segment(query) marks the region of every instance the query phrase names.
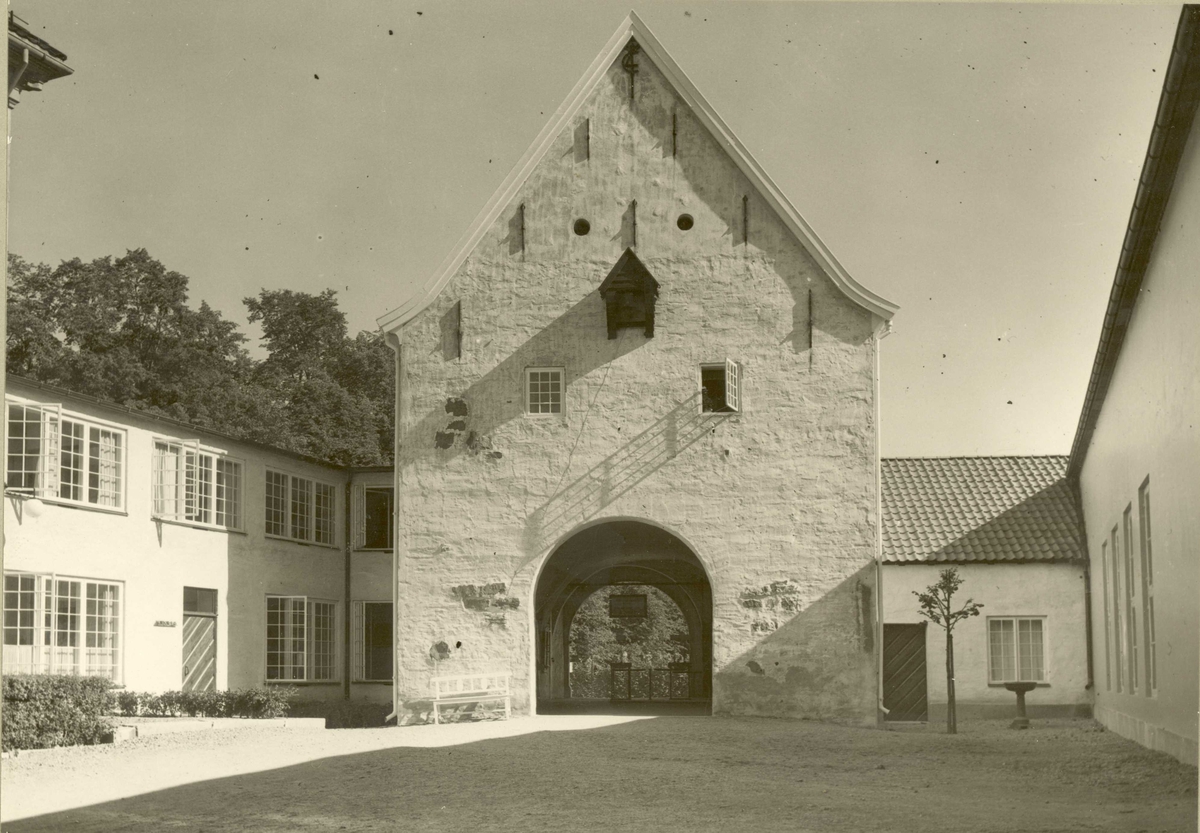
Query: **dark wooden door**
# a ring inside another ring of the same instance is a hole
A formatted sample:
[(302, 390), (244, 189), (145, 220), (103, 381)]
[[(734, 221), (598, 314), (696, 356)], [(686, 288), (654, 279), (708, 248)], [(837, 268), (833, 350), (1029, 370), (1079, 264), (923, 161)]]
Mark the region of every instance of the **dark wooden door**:
[(217, 591), (203, 588), (184, 587), (183, 638), (182, 659), (183, 684), (183, 691), (212, 691), (216, 689), (216, 657)]
[(889, 710), (886, 716), (887, 721), (926, 721), (928, 716), (927, 701), (926, 631), (925, 624), (884, 624), (883, 679), (884, 707)]

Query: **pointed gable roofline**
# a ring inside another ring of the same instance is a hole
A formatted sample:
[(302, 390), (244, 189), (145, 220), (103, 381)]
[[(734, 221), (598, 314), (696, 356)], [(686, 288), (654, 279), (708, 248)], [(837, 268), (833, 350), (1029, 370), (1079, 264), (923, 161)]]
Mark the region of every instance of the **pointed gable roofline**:
[(899, 306), (861, 285), (850, 276), (765, 171), (697, 89), (635, 12), (631, 11), (532, 144), (481, 211), (454, 249), (425, 284), (406, 302), (376, 320), (384, 332), (394, 332), (414, 318), (433, 301), (464, 262), (537, 166), (565, 126), (571, 122), (630, 39), (634, 39), (704, 126), (814, 259), (846, 296), (884, 321), (889, 322)]

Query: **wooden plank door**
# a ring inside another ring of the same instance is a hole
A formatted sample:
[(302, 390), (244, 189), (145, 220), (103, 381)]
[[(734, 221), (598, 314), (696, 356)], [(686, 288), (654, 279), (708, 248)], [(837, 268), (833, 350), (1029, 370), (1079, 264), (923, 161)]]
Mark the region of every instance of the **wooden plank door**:
[(883, 679), (884, 707), (889, 710), (886, 716), (887, 721), (924, 721), (928, 719), (926, 654), (926, 628), (924, 624), (884, 624)]
[(217, 590), (184, 587), (182, 669), (183, 691), (212, 691), (216, 689)]

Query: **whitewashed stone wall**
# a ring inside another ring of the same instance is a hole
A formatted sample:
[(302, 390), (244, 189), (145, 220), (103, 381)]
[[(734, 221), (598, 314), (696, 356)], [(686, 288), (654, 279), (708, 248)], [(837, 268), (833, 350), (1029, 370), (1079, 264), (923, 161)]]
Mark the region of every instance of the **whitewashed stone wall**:
[[(582, 525), (605, 517), (641, 519), (664, 527), (692, 546), (708, 572), (713, 592), (714, 711), (802, 716), (875, 723), (878, 650), (874, 640), (875, 440), (873, 317), (842, 294), (780, 222), (643, 54), (631, 106), (628, 77), (618, 62), (434, 303), (401, 329), (400, 452), (397, 469), (401, 540), (398, 556), (397, 621), (398, 693), (402, 722), (426, 719), (431, 676), (489, 670), (512, 672), (518, 712), (532, 708), (532, 594), (540, 568), (554, 547)], [(660, 283), (655, 336), (628, 329), (609, 341), (598, 286), (633, 238), (630, 202), (636, 199), (636, 252)], [(699, 365), (729, 357), (743, 367), (743, 414), (700, 414)], [(524, 414), (523, 371), (530, 366), (564, 366), (567, 395), (562, 416)], [(443, 348), (444, 319), (459, 302), (462, 310), (462, 356), (449, 359)], [(682, 212), (694, 216), (694, 229), (681, 232), (675, 221)], [(592, 225), (586, 237), (572, 233), (577, 217)], [(743, 225), (743, 196), (748, 196), (748, 228)]]

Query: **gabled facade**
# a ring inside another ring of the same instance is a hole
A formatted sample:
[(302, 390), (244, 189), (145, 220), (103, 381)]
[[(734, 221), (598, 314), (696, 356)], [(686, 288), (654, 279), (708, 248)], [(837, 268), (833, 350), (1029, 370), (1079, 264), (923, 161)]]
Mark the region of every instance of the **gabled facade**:
[[(249, 443), (9, 375), (6, 397), (7, 443), (5, 505), (3, 672), (99, 675), (133, 691), (202, 690), (293, 684), (309, 699), (388, 699), (391, 679), (390, 470), (349, 470), (266, 446)], [(351, 496), (352, 518), (344, 510)]]
[(1100, 341), (1069, 464), (1082, 501), (1090, 563), (1092, 652), (1095, 662), (1096, 718), (1114, 731), (1194, 765), (1197, 761), (1197, 704), (1200, 697), (1200, 621), (1197, 602), (1200, 586), (1200, 429), (1200, 337), (1195, 322), (1200, 309), (1200, 134), (1194, 122), (1200, 97), (1200, 6), (1185, 6), (1182, 12), (1147, 153), (1102, 328)]
[(630, 15), (434, 277), (410, 302), (379, 319), (398, 355), (397, 413), (396, 706), (401, 723), (428, 720), (432, 677), (483, 672), (510, 673), (516, 712), (546, 711), (571, 698), (570, 625), (576, 609), (599, 586), (634, 584), (657, 586), (678, 604), (689, 626), (687, 659), (678, 664), (685, 698), (725, 713), (799, 716), (875, 724), (878, 712), (878, 552), (877, 343), (896, 307), (852, 281), (636, 16)]

